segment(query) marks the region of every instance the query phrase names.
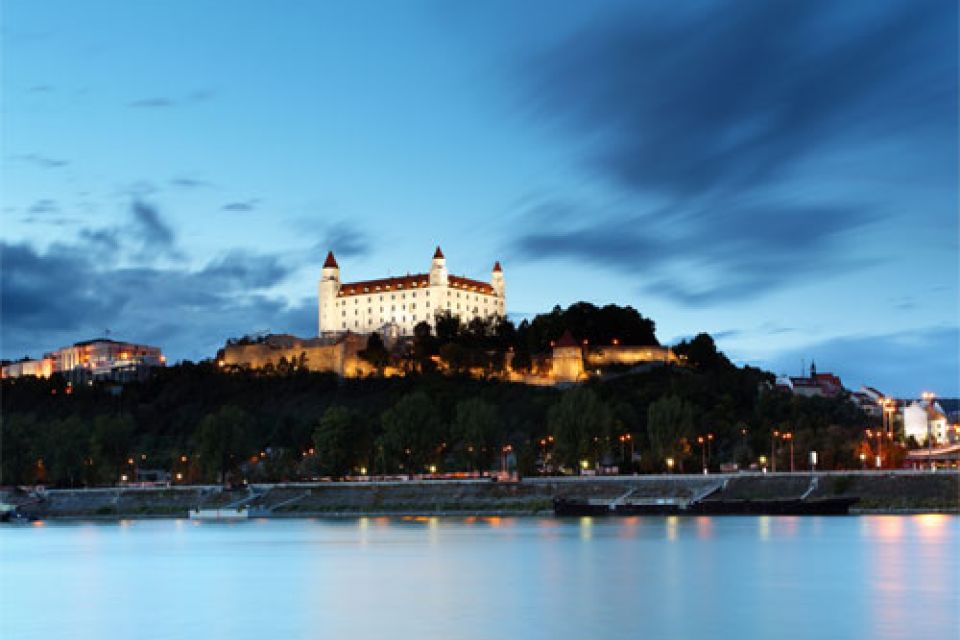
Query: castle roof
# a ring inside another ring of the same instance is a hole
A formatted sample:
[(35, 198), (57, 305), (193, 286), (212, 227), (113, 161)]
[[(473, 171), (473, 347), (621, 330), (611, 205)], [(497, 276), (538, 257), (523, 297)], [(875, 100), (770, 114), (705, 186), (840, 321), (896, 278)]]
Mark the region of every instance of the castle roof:
[(445, 257), (439, 245), (436, 248), (433, 258), (434, 259), (442, 259)]
[(493, 272), (502, 272), (502, 268), (500, 262), (496, 261), (494, 266), (493, 268)]
[[(340, 289), (339, 296), (359, 295), (382, 291), (389, 291), (424, 288), (429, 285), (429, 274), (424, 273), (355, 282), (342, 284)], [(488, 295), (494, 295), (494, 290), (490, 284), (468, 278), (451, 275), (448, 278), (448, 284), (452, 288), (475, 292)]]
[(332, 251), (329, 251), (325, 261), (322, 268), (339, 268), (333, 253)]

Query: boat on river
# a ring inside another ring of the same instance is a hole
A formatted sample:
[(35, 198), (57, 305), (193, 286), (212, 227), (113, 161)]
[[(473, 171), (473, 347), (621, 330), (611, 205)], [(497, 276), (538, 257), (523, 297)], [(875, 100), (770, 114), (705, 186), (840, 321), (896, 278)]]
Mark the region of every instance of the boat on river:
[(205, 509), (197, 508), (190, 510), (189, 514), (190, 520), (238, 520), (247, 519), (249, 516), (247, 506), (237, 508), (207, 508)]
[(576, 499), (554, 498), (554, 513), (559, 516), (621, 516), (644, 515), (846, 515), (859, 498), (854, 497), (828, 497), (824, 498), (793, 498), (752, 500), (714, 498), (688, 502), (671, 499), (621, 500), (607, 501), (592, 499)]

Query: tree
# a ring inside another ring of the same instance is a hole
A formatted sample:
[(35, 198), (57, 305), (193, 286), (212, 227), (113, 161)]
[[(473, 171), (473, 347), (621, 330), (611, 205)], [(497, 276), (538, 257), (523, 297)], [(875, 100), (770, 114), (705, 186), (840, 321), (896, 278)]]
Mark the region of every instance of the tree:
[(13, 485), (30, 483), (35, 479), (37, 459), (42, 455), (37, 449), (38, 443), (36, 437), (38, 427), (35, 417), (31, 414), (4, 415), (0, 423), (0, 485)]
[(423, 392), (414, 392), (403, 397), (391, 408), (385, 411), (381, 417), (383, 432), (378, 442), (383, 449), (384, 457), (396, 467), (410, 473), (421, 471), (429, 462), (437, 459), (441, 450), (442, 436), (439, 415), (430, 398)]
[(197, 433), (201, 464), (208, 478), (212, 476), (218, 481), (225, 483), (229, 472), (233, 471), (241, 460), (245, 459), (253, 448), (251, 443), (252, 421), (248, 414), (235, 405), (224, 405), (219, 410), (204, 417), (199, 426)]
[(470, 398), (457, 403), (451, 428), (451, 434), (456, 443), (455, 448), (461, 458), (465, 460), (470, 470), (481, 470), (489, 468), (492, 455), (499, 445), (499, 421), (495, 407), (479, 398)]
[(49, 426), (45, 459), (48, 482), (60, 486), (75, 487), (85, 483), (89, 466), (91, 438), (87, 423), (75, 415), (61, 420), (55, 420)]
[(369, 336), (366, 348), (360, 351), (357, 356), (369, 363), (377, 369), (378, 373), (382, 374), (383, 371), (389, 363), (389, 353), (384, 344), (382, 339), (378, 333), (374, 332)]
[(561, 463), (572, 468), (580, 468), (581, 461), (596, 459), (609, 441), (612, 419), (611, 412), (591, 388), (574, 388), (563, 393), (559, 402), (550, 407), (548, 414), (548, 423), (550, 431), (555, 438), (556, 453)]
[(354, 462), (359, 436), (356, 416), (343, 406), (331, 406), (325, 412), (314, 431), (312, 437), (319, 465), (319, 471), (325, 475), (338, 476), (348, 475)]
[(708, 333), (700, 333), (690, 341), (682, 341), (673, 348), (678, 356), (685, 357), (688, 364), (705, 371), (728, 369), (734, 367), (727, 357), (717, 349), (715, 342)]
[(132, 450), (135, 427), (132, 418), (109, 415), (102, 415), (95, 418), (91, 440), (91, 446), (94, 463), (100, 471), (100, 475), (108, 480), (111, 484), (119, 482), (122, 470)]
[(682, 459), (688, 448), (685, 444), (686, 439), (692, 434), (693, 424), (693, 412), (690, 405), (676, 396), (670, 395), (659, 399), (651, 404), (648, 409), (647, 430), (652, 451), (657, 461), (663, 461), (668, 457), (676, 459), (679, 466), (682, 471)]

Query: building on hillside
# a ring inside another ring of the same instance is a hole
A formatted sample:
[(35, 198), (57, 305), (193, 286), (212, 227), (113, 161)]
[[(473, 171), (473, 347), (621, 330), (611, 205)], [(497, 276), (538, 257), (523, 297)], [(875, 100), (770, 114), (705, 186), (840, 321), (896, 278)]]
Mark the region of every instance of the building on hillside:
[(510, 369), (509, 380), (539, 385), (567, 384), (584, 381), (593, 376), (601, 376), (612, 371), (673, 364), (679, 364), (680, 360), (670, 348), (651, 345), (621, 345), (615, 341), (610, 345), (591, 345), (585, 341), (579, 343), (567, 329), (558, 341), (551, 343), (551, 350), (549, 356), (535, 359), (535, 366), (530, 374), (518, 373)]
[(805, 397), (835, 397), (841, 394), (844, 389), (839, 377), (831, 373), (817, 373), (815, 362), (811, 364), (809, 377), (780, 377), (777, 382), (777, 388)]
[(280, 369), (286, 366), (320, 372), (331, 372), (343, 377), (362, 377), (374, 372), (375, 368), (359, 357), (359, 352), (367, 347), (367, 337), (349, 331), (335, 336), (304, 339), (285, 334), (269, 335), (258, 339), (227, 343), (218, 355), (218, 366), (260, 370), (268, 367)]
[(348, 331), (363, 334), (377, 332), (389, 334), (392, 330), (400, 335), (410, 336), (418, 323), (425, 322), (435, 329), (437, 315), (448, 312), (465, 324), (476, 318), (493, 319), (506, 317), (505, 287), (503, 271), (499, 262), (494, 265), (489, 283), (449, 274), (443, 252), (437, 246), (429, 272), (403, 276), (353, 282), (341, 282), (339, 266), (333, 254), (329, 252), (323, 266), (318, 288), (318, 320), (320, 336), (330, 336)]
[(873, 387), (863, 386), (859, 390), (850, 394), (850, 400), (855, 404), (867, 415), (874, 418), (882, 418), (884, 410), (884, 402), (888, 402), (892, 403), (891, 411), (895, 409), (896, 401), (889, 398)]
[(577, 382), (586, 378), (583, 349), (572, 336), (568, 329), (557, 342), (553, 345), (551, 375), (554, 381), (562, 383), (569, 382)]
[(164, 366), (166, 361), (159, 347), (118, 341), (105, 338), (99, 338), (73, 344), (45, 354), (41, 360), (24, 360), (6, 365), (2, 369), (2, 378), (14, 378), (24, 376), (49, 377), (56, 373), (75, 383), (103, 380), (122, 382), (143, 379), (153, 367)]
[(918, 444), (927, 444), (928, 436), (932, 436), (934, 443), (944, 443), (949, 441), (954, 434), (948, 433), (949, 425), (946, 414), (936, 401), (918, 400), (906, 405), (903, 410), (904, 437), (908, 438), (913, 437)]

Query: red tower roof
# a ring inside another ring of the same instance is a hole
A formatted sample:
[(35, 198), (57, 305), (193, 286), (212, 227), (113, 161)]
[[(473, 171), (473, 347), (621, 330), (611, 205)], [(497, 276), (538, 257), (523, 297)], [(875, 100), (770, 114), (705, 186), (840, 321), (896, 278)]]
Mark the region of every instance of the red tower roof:
[(493, 272), (502, 272), (502, 268), (500, 262), (496, 261), (494, 266), (493, 268)]
[(329, 251), (325, 261), (322, 268), (339, 268), (332, 251)]
[(439, 245), (436, 248), (433, 258), (436, 259), (443, 259), (444, 255)]

